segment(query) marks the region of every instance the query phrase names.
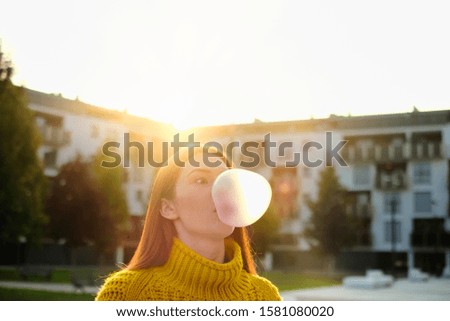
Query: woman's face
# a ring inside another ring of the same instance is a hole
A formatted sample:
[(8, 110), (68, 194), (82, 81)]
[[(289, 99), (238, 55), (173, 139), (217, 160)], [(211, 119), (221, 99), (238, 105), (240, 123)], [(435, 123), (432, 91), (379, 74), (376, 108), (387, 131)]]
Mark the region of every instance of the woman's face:
[(199, 154), (195, 159), (200, 165), (196, 167), (187, 162), (185, 167), (181, 169), (179, 177), (175, 186), (174, 198), (171, 200), (163, 200), (162, 214), (173, 221), (175, 228), (180, 239), (187, 237), (192, 238), (199, 238), (223, 239), (229, 236), (234, 231), (234, 227), (226, 225), (219, 220), (211, 194), (212, 185), (218, 175), (228, 168), (219, 157), (210, 158), (209, 161), (213, 163), (219, 160), (221, 165), (217, 167), (210, 167), (206, 166), (202, 159), (202, 154)]

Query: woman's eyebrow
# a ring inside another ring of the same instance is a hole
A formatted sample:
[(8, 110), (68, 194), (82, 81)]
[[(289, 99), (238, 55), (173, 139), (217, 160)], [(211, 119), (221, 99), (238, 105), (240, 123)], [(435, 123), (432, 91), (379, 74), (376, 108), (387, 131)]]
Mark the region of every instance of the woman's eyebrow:
[(210, 169), (202, 168), (197, 168), (192, 170), (188, 173), (187, 177), (188, 176), (190, 176), (192, 174), (199, 172), (207, 173), (207, 174), (211, 172), (211, 170)]

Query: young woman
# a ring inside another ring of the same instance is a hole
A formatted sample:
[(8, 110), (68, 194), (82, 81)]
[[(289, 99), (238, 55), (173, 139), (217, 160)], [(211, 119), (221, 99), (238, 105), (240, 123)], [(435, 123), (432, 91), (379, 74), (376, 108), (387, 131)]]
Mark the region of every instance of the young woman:
[[(271, 282), (257, 275), (249, 243), (249, 239), (245, 228), (235, 228), (224, 224), (218, 218), (211, 194), (211, 187), (216, 177), (229, 168), (226, 159), (218, 154), (213, 157), (206, 155), (200, 147), (192, 156), (186, 151), (180, 153), (175, 161), (173, 157), (165, 167), (160, 168), (154, 181), (142, 235), (135, 254), (126, 268), (109, 276), (97, 295), (96, 300), (193, 300), (281, 300), (278, 290)], [(216, 162), (219, 166), (206, 166)], [(209, 156), (206, 163), (203, 156)], [(186, 166), (179, 166), (181, 160)]]

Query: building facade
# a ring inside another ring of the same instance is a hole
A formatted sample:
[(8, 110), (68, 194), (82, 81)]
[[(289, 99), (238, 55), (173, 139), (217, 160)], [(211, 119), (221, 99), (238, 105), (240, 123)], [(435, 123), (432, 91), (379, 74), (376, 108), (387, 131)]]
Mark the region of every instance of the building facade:
[[(253, 151), (261, 156), (270, 157), (270, 164), (264, 161), (252, 168), (272, 181), (275, 203), (279, 203), (278, 210), (283, 220), (281, 231), (282, 241), (273, 250), (288, 249), (301, 255), (301, 251), (308, 248), (307, 241), (303, 236), (304, 228), (311, 214), (304, 199), (316, 197), (319, 172), (331, 162), (347, 192), (348, 204), (348, 214), (358, 217), (361, 222), (359, 230), (355, 231), (357, 244), (345, 251), (341, 267), (347, 271), (358, 265), (359, 269), (376, 268), (389, 269), (392, 264), (396, 270), (405, 272), (410, 267), (415, 267), (436, 275), (450, 274), (450, 212), (449, 208), (450, 160), (450, 111), (414, 112), (410, 113), (386, 115), (347, 117), (331, 116), (326, 119), (267, 123), (259, 122), (249, 124), (202, 128), (194, 131), (203, 141), (218, 141), (226, 147), (236, 142), (243, 148), (236, 148), (233, 158), (238, 165), (248, 152), (244, 146), (254, 146), (250, 142), (259, 144)], [(334, 157), (333, 148), (342, 158)]]

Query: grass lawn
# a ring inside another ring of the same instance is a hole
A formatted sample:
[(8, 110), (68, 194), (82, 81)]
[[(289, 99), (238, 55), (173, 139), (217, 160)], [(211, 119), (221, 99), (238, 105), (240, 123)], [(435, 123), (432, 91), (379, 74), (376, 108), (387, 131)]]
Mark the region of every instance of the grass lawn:
[[(260, 275), (268, 279), (282, 291), (300, 289), (338, 285), (342, 283), (338, 280), (330, 277), (318, 276), (304, 274), (291, 272), (276, 272), (263, 272)], [(75, 294), (43, 291), (3, 288), (0, 287), (0, 301), (10, 300), (11, 301), (92, 301), (95, 297), (90, 294), (73, 293)], [(70, 283), (70, 272), (66, 270), (55, 270), (52, 275), (51, 282), (58, 283)], [(0, 270), (0, 279), (7, 280), (22, 280), (16, 270), (4, 271)], [(34, 281), (45, 281), (37, 277)]]
[(282, 291), (300, 289), (312, 288), (337, 285), (341, 284), (341, 282), (335, 279), (321, 276), (314, 276), (297, 273), (271, 272), (266, 272), (259, 274), (268, 279)]
[[(84, 276), (92, 275), (100, 283), (102, 283), (102, 279), (106, 276), (111, 272), (118, 269), (116, 267), (98, 268), (82, 267), (72, 268), (73, 269), (56, 268), (52, 271), (50, 280), (40, 276), (30, 276), (26, 281), (37, 282), (65, 283), (71, 283), (71, 279), (72, 275), (79, 276), (86, 275)], [(17, 281), (24, 281), (19, 272), (16, 268), (0, 268), (0, 280)]]
[(21, 289), (0, 288), (0, 301), (93, 301), (94, 297), (92, 294), (70, 293), (52, 292), (35, 290)]

